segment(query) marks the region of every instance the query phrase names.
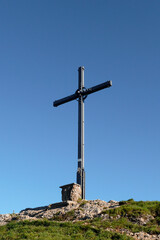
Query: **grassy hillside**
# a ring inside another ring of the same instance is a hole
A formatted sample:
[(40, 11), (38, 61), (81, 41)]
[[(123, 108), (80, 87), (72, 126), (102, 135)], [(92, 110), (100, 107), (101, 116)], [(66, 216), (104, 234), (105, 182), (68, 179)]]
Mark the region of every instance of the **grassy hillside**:
[(75, 239), (79, 240), (84, 239), (121, 239), (126, 240), (131, 238), (124, 236), (123, 236), (117, 233), (111, 233), (95, 226), (94, 227), (90, 224), (84, 225), (86, 224), (80, 222), (78, 223), (64, 222), (66, 223), (54, 222), (46, 220), (39, 220), (37, 221), (33, 221), (31, 222), (27, 221), (14, 223), (14, 222), (8, 224), (8, 225), (1, 227), (0, 232), (0, 239), (7, 240), (15, 240), (28, 239), (33, 240), (37, 239), (42, 240), (52, 240), (50, 239), (59, 240), (66, 240)]
[(4, 226), (0, 226), (0, 240), (11, 240), (28, 239), (33, 240), (37, 239), (42, 240), (49, 240), (53, 239), (58, 240), (64, 240), (75, 239), (79, 240), (84, 239), (93, 239), (97, 240), (110, 239), (120, 239), (125, 240), (134, 239), (130, 236), (127, 236), (126, 233), (128, 233), (134, 237), (134, 233), (143, 232), (152, 235), (154, 234), (158, 236), (160, 233), (160, 202), (156, 201), (152, 201), (142, 202), (144, 201), (137, 202), (131, 199), (129, 201), (120, 201), (120, 207), (108, 210), (107, 209), (102, 212), (103, 217), (95, 218), (96, 219), (74, 222), (74, 211), (67, 217), (70, 217), (70, 221), (64, 222), (67, 219), (58, 218), (51, 220), (22, 221), (15, 220), (11, 222)]

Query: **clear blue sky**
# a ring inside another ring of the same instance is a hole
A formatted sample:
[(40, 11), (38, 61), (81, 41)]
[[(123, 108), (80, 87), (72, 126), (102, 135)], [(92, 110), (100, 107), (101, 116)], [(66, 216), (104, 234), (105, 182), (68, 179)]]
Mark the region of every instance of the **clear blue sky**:
[(61, 201), (61, 194), (59, 186), (76, 181), (77, 161), (77, 101), (71, 102), (56, 108), (52, 106), (53, 101), (71, 94), (75, 92), (78, 86), (78, 66), (85, 66), (85, 87), (90, 87), (112, 79), (113, 87), (89, 96), (85, 102), (85, 159), (86, 181), (86, 199), (121, 200), (132, 198), (136, 200), (160, 200), (159, 184), (160, 180), (160, 51), (160, 0), (140, 0), (90, 0), (86, 1), (70, 0), (33, 0), (1, 0), (0, 5), (0, 142), (0, 213), (7, 213), (18, 212), (23, 208), (41, 206)]

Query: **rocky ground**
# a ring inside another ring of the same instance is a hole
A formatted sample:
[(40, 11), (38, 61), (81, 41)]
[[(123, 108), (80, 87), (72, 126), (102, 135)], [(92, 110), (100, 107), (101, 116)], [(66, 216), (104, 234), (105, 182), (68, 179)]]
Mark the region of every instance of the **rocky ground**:
[[(51, 204), (47, 206), (35, 208), (28, 208), (23, 210), (19, 213), (15, 214), (4, 214), (0, 215), (0, 226), (4, 225), (14, 220), (18, 221), (25, 220), (33, 220), (44, 219), (62, 221), (78, 221), (82, 220), (93, 219), (99, 216), (103, 220), (109, 220), (114, 218), (105, 212), (109, 209), (113, 209), (119, 207), (119, 202), (111, 200), (112, 201), (107, 202), (100, 200), (91, 200), (89, 201), (83, 200), (75, 202), (73, 201), (60, 202), (60, 203)], [(143, 232), (133, 233), (126, 229), (118, 229), (119, 233), (126, 234), (133, 237), (135, 239), (144, 239), (148, 240), (153, 239), (160, 239), (160, 235), (151, 235)], [(154, 217), (150, 215), (146, 215), (145, 218), (141, 217), (130, 219), (130, 221), (134, 222), (140, 225), (144, 225)], [(109, 228), (105, 230), (113, 231), (117, 231), (116, 229)], [(117, 219), (121, 218), (121, 216), (117, 215), (116, 218)]]
[(73, 202), (75, 201), (70, 201), (53, 204), (50, 205), (45, 207), (32, 209), (28, 209), (22, 210), (19, 214), (20, 218), (38, 218), (56, 219), (75, 220), (73, 221), (81, 220), (92, 219), (101, 215), (101, 213), (104, 209), (108, 209), (118, 207), (119, 203), (115, 201), (106, 202), (101, 200), (97, 200), (87, 201), (83, 200), (85, 201)]

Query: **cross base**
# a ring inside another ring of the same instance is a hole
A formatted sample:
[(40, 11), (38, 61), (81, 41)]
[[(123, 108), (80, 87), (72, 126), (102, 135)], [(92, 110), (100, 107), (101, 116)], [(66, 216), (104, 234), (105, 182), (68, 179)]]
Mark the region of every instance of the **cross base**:
[(69, 184), (61, 186), (60, 187), (62, 190), (62, 201), (64, 202), (69, 200), (72, 201), (79, 201), (77, 200), (81, 199), (82, 192), (81, 187), (80, 185), (75, 183), (70, 183), (72, 184)]

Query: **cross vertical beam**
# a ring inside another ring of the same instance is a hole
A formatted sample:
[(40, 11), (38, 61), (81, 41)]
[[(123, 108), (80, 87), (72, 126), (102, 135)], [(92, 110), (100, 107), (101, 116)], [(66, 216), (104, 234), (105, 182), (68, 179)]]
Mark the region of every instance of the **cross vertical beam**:
[(110, 81), (110, 80), (100, 84), (87, 89), (84, 86), (84, 67), (79, 67), (78, 72), (78, 88), (76, 92), (75, 93), (64, 98), (62, 98), (53, 102), (53, 106), (56, 107), (63, 104), (77, 99), (78, 101), (78, 160), (77, 179), (77, 183), (81, 186), (82, 192), (82, 199), (85, 199), (85, 180), (84, 161), (84, 101), (87, 96), (98, 91), (108, 88), (112, 86), (112, 81)]
[(84, 88), (84, 67), (79, 67), (78, 72), (78, 87), (79, 92), (78, 105), (78, 161), (77, 178), (77, 183), (81, 185), (82, 193), (82, 199), (85, 199), (85, 179), (84, 162), (84, 98), (81, 94)]

